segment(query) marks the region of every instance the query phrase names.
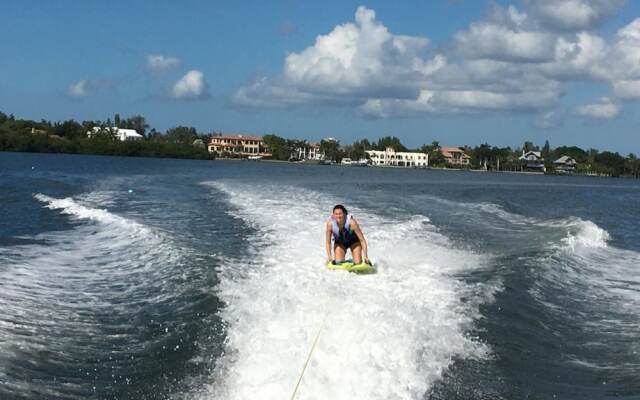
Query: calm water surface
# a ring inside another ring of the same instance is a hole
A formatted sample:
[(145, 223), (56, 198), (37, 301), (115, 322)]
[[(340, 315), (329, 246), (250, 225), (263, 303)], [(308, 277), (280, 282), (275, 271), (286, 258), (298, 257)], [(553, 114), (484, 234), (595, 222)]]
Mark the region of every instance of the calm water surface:
[[(0, 153), (0, 399), (290, 399), (315, 338), (319, 337), (296, 395), (297, 399), (640, 399), (640, 184), (633, 180), (445, 171), (338, 167), (259, 162), (192, 161), (40, 154)], [(344, 203), (363, 227), (378, 274), (363, 276), (324, 270), (323, 224), (335, 203)]]

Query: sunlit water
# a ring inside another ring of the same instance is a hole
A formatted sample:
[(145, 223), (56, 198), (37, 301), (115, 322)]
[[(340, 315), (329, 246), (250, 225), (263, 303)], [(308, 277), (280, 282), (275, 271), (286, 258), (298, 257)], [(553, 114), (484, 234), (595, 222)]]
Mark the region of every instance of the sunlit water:
[[(640, 184), (630, 180), (445, 171), (387, 169), (244, 162), (198, 161), (0, 153), (0, 399), (291, 399), (334, 399), (640, 398)], [(324, 224), (334, 204), (343, 203), (362, 225), (378, 274), (364, 276), (324, 269)]]

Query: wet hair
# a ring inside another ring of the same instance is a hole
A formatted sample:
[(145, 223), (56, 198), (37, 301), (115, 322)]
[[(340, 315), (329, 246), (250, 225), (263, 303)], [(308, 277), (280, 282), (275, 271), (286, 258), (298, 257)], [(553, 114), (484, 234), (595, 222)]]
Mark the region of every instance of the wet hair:
[(347, 209), (342, 205), (340, 204), (334, 206), (333, 210), (334, 212), (337, 208), (338, 209), (342, 210), (345, 215), (349, 214), (348, 213)]

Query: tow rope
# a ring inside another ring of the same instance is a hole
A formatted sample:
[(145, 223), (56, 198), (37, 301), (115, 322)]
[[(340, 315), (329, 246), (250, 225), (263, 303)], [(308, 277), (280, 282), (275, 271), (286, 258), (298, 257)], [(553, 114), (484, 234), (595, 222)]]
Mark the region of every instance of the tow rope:
[(296, 384), (295, 388), (291, 397), (291, 400), (294, 400), (305, 372), (309, 362), (312, 356), (319, 338), (322, 331), (328, 314), (325, 314), (322, 323), (319, 328), (312, 345), (308, 355), (306, 359), (302, 370)]

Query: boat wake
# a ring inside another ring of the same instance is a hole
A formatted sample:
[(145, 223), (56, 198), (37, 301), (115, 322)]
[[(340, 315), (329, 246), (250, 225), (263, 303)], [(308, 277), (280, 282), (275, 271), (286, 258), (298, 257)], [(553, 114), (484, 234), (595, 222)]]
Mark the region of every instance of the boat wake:
[[(50, 209), (70, 217), (72, 229), (48, 232), (31, 237), (31, 244), (9, 247), (0, 251), (0, 307), (3, 311), (0, 317), (0, 383), (0, 398), (32, 392), (43, 398), (83, 398), (101, 393), (105, 389), (92, 382), (101, 381), (130, 383), (137, 363), (152, 345), (144, 339), (144, 313), (148, 304), (167, 302), (175, 296), (171, 267), (179, 262), (180, 252), (173, 249), (166, 238), (143, 225), (105, 210), (89, 207), (71, 198), (58, 199), (35, 193), (35, 198)], [(17, 376), (31, 376), (30, 380), (18, 379)], [(53, 373), (56, 379), (44, 379)]]
[(225, 181), (206, 183), (214, 190), (225, 194), (234, 214), (256, 230), (247, 244), (247, 253), (241, 263), (221, 260), (218, 296), (226, 303), (221, 315), (227, 325), (226, 353), (220, 360), (210, 388), (202, 398), (239, 399), (279, 399), (291, 397), (314, 339), (319, 332), (319, 338), (297, 393), (298, 399), (395, 399), (422, 398), (456, 358), (485, 358), (491, 349), (469, 334), (481, 304), (491, 301), (500, 284), (470, 284), (460, 277), (466, 273), (484, 268), (489, 257), (458, 249), (444, 236), (438, 233), (425, 216), (416, 215), (398, 220), (390, 220), (364, 210), (350, 209), (365, 230), (371, 257), (379, 267), (376, 275), (359, 276), (341, 271), (329, 271), (324, 268), (324, 222), (335, 200), (314, 191), (285, 186), (253, 185)]

